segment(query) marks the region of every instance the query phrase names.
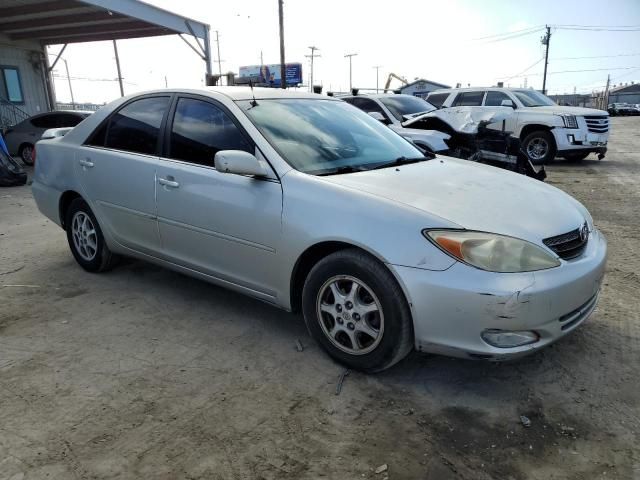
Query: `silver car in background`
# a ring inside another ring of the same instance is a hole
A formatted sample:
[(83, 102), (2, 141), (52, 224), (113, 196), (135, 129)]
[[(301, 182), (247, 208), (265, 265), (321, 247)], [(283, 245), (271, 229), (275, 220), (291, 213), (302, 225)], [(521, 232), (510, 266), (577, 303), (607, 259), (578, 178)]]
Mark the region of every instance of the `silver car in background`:
[(390, 367), (413, 349), (468, 358), (507, 359), (531, 353), (577, 328), (595, 308), (606, 262), (606, 243), (584, 206), (553, 186), (495, 168), (441, 156), (424, 156), (417, 148), (361, 110), (336, 99), (300, 92), (233, 87), (201, 90), (160, 90), (119, 99), (99, 111), (64, 136), (40, 141), (32, 191), (41, 212), (65, 229), (72, 254), (83, 268), (93, 273), (110, 269), (119, 255), (137, 257), (244, 293), (289, 311), (301, 311), (312, 336), (334, 358), (352, 368), (373, 372)]
[(34, 165), (33, 150), (35, 144), (41, 137), (46, 130), (57, 128), (71, 128), (76, 126), (93, 112), (89, 111), (67, 110), (59, 110), (40, 114), (32, 116), (13, 126), (8, 128), (4, 133), (5, 140), (10, 154), (15, 157), (19, 157), (25, 165)]

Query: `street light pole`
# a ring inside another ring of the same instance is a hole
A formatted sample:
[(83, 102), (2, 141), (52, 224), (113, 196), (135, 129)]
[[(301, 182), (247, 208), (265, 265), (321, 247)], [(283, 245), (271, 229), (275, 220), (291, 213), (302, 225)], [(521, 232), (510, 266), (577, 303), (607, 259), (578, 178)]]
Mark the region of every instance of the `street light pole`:
[(346, 54), (345, 53), (344, 58), (349, 58), (349, 90), (351, 93), (352, 89), (352, 57), (357, 55), (357, 53), (352, 53), (350, 54)]
[(314, 51), (319, 50), (318, 47), (312, 46), (309, 47), (310, 50), (311, 48), (311, 55), (305, 55), (305, 57), (310, 58), (311, 63), (310, 72), (310, 92), (313, 92), (313, 83), (314, 63), (314, 59), (315, 57), (319, 57), (322, 55), (316, 55)]
[(278, 0), (279, 12), (279, 24), (280, 46), (280, 56), (281, 86), (282, 89), (286, 89), (286, 70), (285, 57), (284, 34), (283, 6), (283, 0)]
[(77, 109), (76, 108), (72, 86), (72, 84), (69, 72), (67, 60), (63, 58), (62, 60), (64, 61), (68, 83), (69, 88), (70, 92), (72, 107), (73, 110)]
[(377, 66), (372, 67), (376, 69), (376, 93), (379, 93), (379, 69), (382, 67), (379, 65), (375, 65)]

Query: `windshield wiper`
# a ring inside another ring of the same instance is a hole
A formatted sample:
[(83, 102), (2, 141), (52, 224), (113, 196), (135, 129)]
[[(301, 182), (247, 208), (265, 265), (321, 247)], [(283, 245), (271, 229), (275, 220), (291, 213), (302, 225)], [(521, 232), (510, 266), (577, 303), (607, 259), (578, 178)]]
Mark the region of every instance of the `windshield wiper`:
[(315, 175), (320, 176), (326, 176), (333, 175), (351, 173), (364, 171), (363, 170), (359, 168), (355, 168), (352, 166), (347, 166), (349, 165), (346, 166), (338, 167), (334, 169), (322, 171), (321, 173), (318, 173)]
[(378, 165), (372, 168), (372, 170), (404, 165), (421, 162), (422, 161), (429, 160), (435, 158), (435, 155), (431, 156), (413, 157), (411, 158), (403, 156), (396, 158), (395, 160)]

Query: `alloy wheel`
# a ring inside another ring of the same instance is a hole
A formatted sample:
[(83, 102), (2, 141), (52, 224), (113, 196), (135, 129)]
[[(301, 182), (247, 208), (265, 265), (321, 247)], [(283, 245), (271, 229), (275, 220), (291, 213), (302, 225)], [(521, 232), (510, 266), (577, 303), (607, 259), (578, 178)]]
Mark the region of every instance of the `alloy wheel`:
[(340, 275), (328, 279), (319, 290), (316, 305), (317, 315), (322, 331), (335, 346), (346, 353), (354, 355), (364, 355), (375, 349), (381, 341), (384, 331), (384, 317), (381, 304), (374, 292), (362, 281), (352, 276)]
[(93, 260), (96, 256), (98, 247), (97, 240), (97, 233), (90, 217), (85, 212), (79, 211), (73, 216), (72, 223), (72, 238), (77, 252), (84, 260), (89, 261)]

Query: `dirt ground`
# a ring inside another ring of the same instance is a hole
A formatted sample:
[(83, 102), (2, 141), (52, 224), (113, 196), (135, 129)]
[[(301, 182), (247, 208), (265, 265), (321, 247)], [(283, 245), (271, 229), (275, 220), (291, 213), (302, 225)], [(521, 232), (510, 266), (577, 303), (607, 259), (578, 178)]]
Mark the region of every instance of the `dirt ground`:
[[(591, 158), (579, 163), (558, 162), (549, 168), (549, 182), (582, 200), (609, 241), (610, 259), (599, 306), (589, 321), (555, 345), (516, 363), (494, 364), (414, 354), (389, 371), (372, 376), (351, 372), (338, 396), (335, 389), (343, 369), (328, 358), (309, 337), (300, 318), (239, 295), (142, 262), (128, 261), (107, 274), (93, 275), (80, 270), (70, 254), (63, 231), (38, 213), (28, 187), (0, 189), (0, 479), (314, 479), (318, 478), (353, 479), (640, 479), (640, 230), (640, 117), (614, 119), (609, 155), (601, 162)], [(521, 425), (520, 415), (530, 418), (531, 427)], [(377, 474), (374, 470), (386, 464), (387, 470)], [(298, 339), (305, 348), (300, 353), (296, 347)]]

